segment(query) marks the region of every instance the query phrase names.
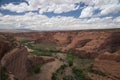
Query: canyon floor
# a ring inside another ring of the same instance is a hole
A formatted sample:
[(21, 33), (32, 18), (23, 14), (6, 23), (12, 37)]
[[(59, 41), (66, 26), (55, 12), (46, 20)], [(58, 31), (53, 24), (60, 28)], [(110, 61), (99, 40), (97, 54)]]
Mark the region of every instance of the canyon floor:
[(0, 80), (120, 80), (120, 29), (113, 29), (111, 30), (98, 30), (68, 31), (49, 31), (43, 32), (45, 31), (39, 32), (40, 31), (26, 32), (8, 32), (4, 31), (0, 32), (0, 72), (1, 78)]

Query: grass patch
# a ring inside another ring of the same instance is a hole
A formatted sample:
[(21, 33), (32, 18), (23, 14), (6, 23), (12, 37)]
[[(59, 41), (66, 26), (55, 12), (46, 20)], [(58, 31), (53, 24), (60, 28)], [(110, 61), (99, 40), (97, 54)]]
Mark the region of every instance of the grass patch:
[(0, 77), (1, 75), (0, 79), (3, 80), (10, 80), (8, 78), (8, 74), (6, 73), (8, 73), (5, 67), (1, 67), (0, 72)]
[(76, 80), (92, 80), (87, 77), (86, 76), (86, 75), (83, 70), (79, 69), (75, 67), (73, 67), (72, 70), (73, 74), (74, 73)]
[(35, 43), (30, 41), (26, 39), (24, 39), (20, 41), (20, 47), (27, 46), (29, 48), (33, 50), (33, 52), (31, 52), (31, 54), (39, 56), (52, 56), (52, 53), (57, 53), (62, 51), (56, 49), (55, 47), (57, 46), (53, 44), (41, 44), (43, 43), (39, 44), (35, 44)]
[(31, 52), (31, 54), (39, 56), (52, 56), (52, 54), (48, 52), (44, 51), (35, 51)]
[(69, 66), (72, 66), (73, 65), (74, 55), (70, 52), (68, 52), (67, 55), (67, 62)]

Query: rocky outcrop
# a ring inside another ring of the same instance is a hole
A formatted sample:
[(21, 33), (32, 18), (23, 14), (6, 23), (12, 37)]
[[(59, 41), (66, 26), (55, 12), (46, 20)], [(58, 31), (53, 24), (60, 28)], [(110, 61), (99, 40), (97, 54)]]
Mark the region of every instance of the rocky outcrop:
[(42, 66), (42, 64), (54, 61), (55, 59), (50, 57), (44, 56), (40, 56), (42, 57), (36, 56), (28, 55), (28, 59), (32, 64), (32, 66), (35, 66), (41, 64)]
[(120, 62), (120, 50), (114, 53), (106, 52), (102, 54), (99, 55), (96, 59), (102, 60), (106, 60), (110, 61), (108, 60), (113, 61)]
[(7, 37), (3, 35), (0, 35), (0, 61), (4, 55), (9, 51), (16, 46), (14, 38), (12, 36), (9, 40), (8, 37), (7, 35)]
[[(31, 80), (30, 73), (33, 67), (39, 64), (41, 64), (48, 63), (43, 70), (47, 69), (49, 71), (48, 73), (49, 77), (45, 77), (49, 80), (50, 80), (51, 72), (53, 72), (56, 67), (56, 65), (53, 65), (53, 63), (58, 65), (58, 60), (56, 63), (53, 58), (49, 57), (42, 57), (34, 56), (29, 54), (26, 48), (22, 48), (20, 49), (18, 48), (11, 51), (13, 43), (11, 45), (11, 42), (14, 42), (10, 36), (11, 35), (15, 37), (16, 39), (17, 40), (25, 38), (26, 39), (30, 41), (34, 41), (37, 45), (38, 43), (49, 44), (54, 44), (60, 47), (60, 50), (67, 53), (67, 52), (71, 52), (76, 55), (82, 58), (90, 58), (95, 59), (95, 62), (93, 68), (95, 71), (99, 71), (107, 75), (107, 77), (103, 77), (99, 75), (95, 76), (97, 75), (90, 74), (92, 80), (95, 80), (99, 78), (99, 80), (120, 80), (120, 30), (110, 30), (106, 31), (102, 30), (104, 31), (65, 31), (59, 32), (61, 31), (55, 32), (34, 32), (10, 33), (5, 33), (4, 36), (0, 36), (0, 55), (1, 53), (0, 57), (2, 60), (0, 66), (2, 65), (3, 66), (7, 68), (8, 72), (9, 72), (15, 76), (15, 78), (19, 79), (20, 80)], [(41, 74), (40, 79), (41, 79), (45, 80), (44, 76), (47, 71), (43, 71), (43, 74)], [(47, 68), (50, 67), (53, 66), (52, 69)], [(52, 65), (51, 63), (49, 64), (48, 62), (52, 62)], [(9, 36), (7, 35), (10, 34)]]
[(94, 66), (94, 70), (99, 71), (105, 74), (109, 77), (114, 80), (120, 80), (120, 62), (113, 61), (103, 60), (100, 60), (96, 61)]
[(27, 62), (27, 58), (28, 54), (27, 50), (24, 48), (20, 49), (16, 49), (13, 51), (5, 55), (1, 61), (2, 66), (6, 67), (7, 70), (15, 75), (15, 77), (19, 79), (20, 80), (28, 80), (26, 79), (28, 75), (29, 76), (28, 72), (30, 64)]
[(56, 43), (60, 45), (65, 45), (70, 43), (72, 38), (70, 34), (66, 33), (61, 33), (59, 32), (55, 34), (54, 33), (53, 38), (54, 38)]
[(7, 71), (13, 73), (11, 74), (15, 75), (15, 77), (19, 80), (30, 80), (31, 73), (30, 73), (33, 67), (37, 65), (38, 64), (42, 64), (53, 61), (55, 60), (53, 58), (45, 57), (46, 58), (42, 57), (38, 57), (32, 56), (30, 57), (28, 52), (26, 48), (20, 48), (22, 49), (17, 48), (11, 51), (11, 52), (6, 54), (2, 59), (1, 62), (2, 66), (6, 67)]
[(118, 51), (114, 53), (105, 52), (105, 53), (98, 56), (95, 60), (94, 66), (94, 70), (99, 71), (105, 74), (113, 80), (120, 80), (120, 51)]
[(120, 50), (120, 37), (119, 39), (120, 35), (120, 30), (107, 30), (109, 31), (102, 30), (104, 31), (100, 30), (102, 31), (63, 31), (59, 32), (61, 31), (51, 32), (35, 32), (21, 33), (17, 33), (13, 35), (18, 38), (19, 37), (24, 37), (34, 41), (35, 41), (35, 43), (53, 44), (58, 45), (60, 47), (61, 51), (66, 52), (70, 51), (79, 56), (83, 58), (94, 58), (100, 54), (105, 52), (106, 51), (111, 52), (111, 53), (118, 50), (119, 48)]
[(115, 32), (111, 33), (111, 34), (105, 41), (103, 45), (102, 44), (100, 49), (104, 49), (104, 51), (107, 51), (111, 53), (115, 53), (116, 51), (120, 50), (120, 32)]

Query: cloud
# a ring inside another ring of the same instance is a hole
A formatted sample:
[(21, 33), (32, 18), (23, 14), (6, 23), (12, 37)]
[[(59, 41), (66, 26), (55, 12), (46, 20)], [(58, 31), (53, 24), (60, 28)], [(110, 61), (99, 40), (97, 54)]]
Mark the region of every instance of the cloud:
[[(98, 29), (115, 28), (120, 28), (120, 19), (119, 15), (118, 18), (116, 15), (116, 18), (111, 15), (109, 17), (106, 15), (113, 14), (119, 14), (120, 10), (120, 1), (118, 0), (26, 0), (26, 2), (23, 2), (19, 4), (15, 4), (11, 3), (4, 5), (3, 4), (0, 8), (5, 10), (9, 10), (13, 12), (21, 13), (27, 11), (29, 11), (29, 14), (28, 12), (24, 15), (6, 15), (0, 14), (0, 29), (4, 28), (9, 29), (15, 29), (24, 28), (36, 30), (70, 30), (87, 29)], [(72, 17), (68, 16), (67, 17), (63, 16), (58, 16), (54, 17), (54, 16), (50, 18), (45, 15), (43, 15), (43, 13), (48, 12), (52, 12), (58, 14), (72, 11), (75, 10), (81, 10), (80, 16), (77, 18)], [(81, 2), (85, 4), (85, 5), (80, 7), (75, 3), (79, 3)], [(39, 14), (31, 12), (36, 10), (40, 13)], [(99, 10), (99, 12), (95, 14), (95, 10)], [(107, 16), (107, 17), (99, 18), (102, 16)]]
[(120, 16), (116, 18), (112, 21), (115, 23), (120, 24)]
[(92, 7), (87, 7), (83, 9), (81, 13), (80, 18), (83, 18), (90, 17), (94, 14), (93, 13), (94, 8)]
[(101, 11), (101, 15), (105, 15), (113, 13), (111, 14), (114, 14), (120, 12), (120, 4), (118, 5), (106, 5), (107, 8), (106, 8)]
[(78, 6), (74, 3), (78, 3), (81, 1), (79, 0), (60, 0), (62, 1), (58, 0), (25, 0), (29, 3), (28, 4), (24, 2), (20, 3), (21, 4), (16, 5), (12, 3), (11, 3), (1, 6), (2, 9), (9, 10), (13, 12), (22, 13), (20, 12), (31, 11), (39, 10), (40, 15), (41, 14), (45, 12), (52, 12), (60, 14), (59, 13), (67, 12), (78, 9)]
[(33, 11), (38, 10), (40, 14), (43, 14), (45, 12), (51, 12), (59, 14), (64, 12), (68, 12), (79, 9), (79, 5), (76, 5), (76, 3), (80, 3), (81, 2), (87, 5), (83, 7), (85, 8), (83, 9), (81, 14), (80, 17), (81, 18), (94, 17), (95, 15), (93, 14), (96, 9), (100, 10), (101, 12), (96, 15), (102, 16), (107, 15), (113, 13), (111, 14), (116, 14), (120, 12), (120, 1), (118, 0), (26, 0), (27, 3), (23, 2), (19, 4), (15, 5), (16, 4), (11, 3), (4, 5), (1, 6), (1, 9), (10, 10), (10, 11), (19, 13), (27, 11)]
[(10, 11), (19, 13), (22, 12), (32, 10), (27, 4), (28, 3), (23, 2), (23, 3), (18, 4), (20, 5), (16, 5), (12, 3), (7, 4), (1, 7), (2, 9), (6, 10), (10, 10)]
[(114, 28), (120, 28), (120, 20), (119, 22), (120, 18), (117, 18), (113, 19), (112, 17), (100, 18), (99, 18), (83, 19), (71, 17), (65, 17), (59, 16), (50, 18), (44, 15), (39, 15), (35, 13), (29, 12), (31, 13), (27, 13), (24, 15), (19, 15), (13, 16), (9, 15), (5, 15), (1, 17), (0, 18), (0, 26), (1, 26), (0, 28), (15, 29), (24, 28), (36, 30), (73, 30), (88, 29), (99, 29)]
[[(89, 6), (87, 6), (83, 9), (81, 13), (80, 18), (92, 17), (97, 16), (102, 16), (112, 14), (116, 14), (120, 12), (120, 1), (118, 0), (85, 0), (87, 1), (82, 0), (82, 2), (86, 4), (87, 5)], [(95, 10), (101, 10), (99, 11), (101, 12), (96, 15), (93, 14)]]
[(1, 18), (3, 16), (1, 12), (0, 15)]

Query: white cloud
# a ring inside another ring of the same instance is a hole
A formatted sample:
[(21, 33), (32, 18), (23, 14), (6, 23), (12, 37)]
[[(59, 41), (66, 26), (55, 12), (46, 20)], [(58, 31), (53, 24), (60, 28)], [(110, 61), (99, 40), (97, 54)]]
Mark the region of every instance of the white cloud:
[(80, 18), (83, 18), (90, 17), (94, 14), (93, 13), (94, 8), (92, 7), (87, 7), (83, 9), (81, 13)]
[(87, 5), (89, 5), (83, 9), (81, 15), (79, 16), (83, 18), (85, 17), (89, 17), (93, 16), (91, 17), (97, 16), (92, 14), (94, 10), (95, 11), (97, 9), (101, 10), (101, 12), (97, 14), (97, 15), (101, 16), (110, 14), (113, 13), (111, 14), (116, 14), (120, 12), (120, 1), (118, 0), (85, 0), (87, 1), (83, 0), (81, 1), (83, 2)]
[(120, 23), (120, 16), (116, 18), (112, 21), (115, 23)]
[(3, 16), (1, 12), (0, 15), (1, 18)]
[(28, 4), (24, 2), (17, 5), (16, 5), (12, 3), (7, 4), (2, 6), (1, 8), (4, 9), (19, 13), (22, 12), (28, 11), (39, 10), (39, 13), (42, 14), (44, 12), (49, 12), (60, 13), (67, 12), (78, 9), (78, 7), (76, 7), (75, 3), (77, 3), (81, 1), (79, 0), (25, 0), (29, 3)]
[(77, 10), (79, 7), (80, 6), (76, 6), (75, 3), (79, 3), (82, 2), (89, 6), (87, 6), (83, 9), (81, 14), (80, 17), (87, 17), (96, 16), (94, 15), (93, 14), (93, 10), (94, 12), (97, 8), (98, 9), (102, 11), (98, 14), (103, 15), (107, 15), (112, 13), (113, 14), (119, 13), (120, 11), (120, 1), (118, 0), (25, 0), (29, 3), (28, 4), (24, 2), (20, 3), (21, 4), (16, 5), (12, 3), (11, 3), (1, 6), (2, 9), (4, 9), (19, 13), (21, 12), (30, 11), (39, 10), (39, 13), (42, 14), (45, 12), (52, 12), (56, 13), (60, 14), (58, 13), (68, 12), (73, 10)]
[(18, 4), (20, 5), (15, 5), (12, 3), (7, 4), (1, 7), (3, 9), (10, 10), (10, 11), (19, 13), (22, 12), (29, 10), (31, 10), (29, 6), (24, 2), (22, 3)]
[[(73, 29), (99, 29), (104, 28), (102, 29), (109, 28), (120, 28), (120, 17), (113, 18), (111, 15), (111, 17), (107, 17), (101, 18), (99, 16), (107, 15), (112, 13), (113, 14), (119, 14), (120, 10), (120, 1), (118, 0), (25, 0), (29, 3), (28, 4), (24, 2), (17, 5), (11, 3), (4, 5), (1, 6), (2, 9), (10, 10), (10, 11), (19, 13), (27, 11), (31, 11), (38, 10), (40, 14), (30, 12), (25, 14), (26, 15), (16, 15), (12, 16), (10, 15), (6, 15), (0, 14), (0, 29), (3, 28), (13, 29), (20, 28), (28, 28), (38, 30), (68, 30)], [(41, 15), (45, 12), (51, 12), (59, 14), (59, 13), (68, 12), (73, 10), (77, 10), (79, 7), (80, 6), (76, 6), (75, 3), (79, 3), (82, 2), (86, 4), (88, 6), (84, 6), (80, 14), (80, 16), (79, 18), (69, 17), (65, 17), (59, 16), (50, 18), (44, 15)], [(98, 14), (94, 14), (94, 12), (96, 9), (101, 10)], [(87, 18), (90, 17), (90, 19)]]
[(106, 5), (107, 8), (106, 8), (101, 11), (101, 15), (106, 15), (111, 13), (114, 14), (120, 12), (120, 4), (118, 5)]
[[(61, 16), (49, 18), (48, 17), (44, 15), (39, 15), (31, 12), (29, 13), (28, 13), (24, 15), (18, 15), (20, 16), (16, 15), (16, 16), (5, 15), (1, 17), (0, 18), (0, 28), (14, 29), (19, 28), (27, 28), (37, 30), (72, 30), (87, 29), (100, 29), (104, 28), (102, 29), (109, 28), (120, 28), (120, 24), (119, 19), (120, 21), (119, 17), (118, 20), (116, 17), (113, 21), (112, 17), (100, 18), (92, 18), (88, 20), (89, 19), (82, 19), (70, 17), (61, 17)], [(118, 22), (117, 23), (117, 24), (114, 23)]]

